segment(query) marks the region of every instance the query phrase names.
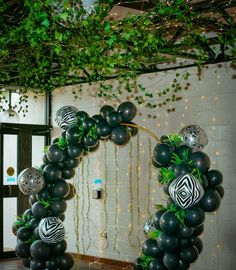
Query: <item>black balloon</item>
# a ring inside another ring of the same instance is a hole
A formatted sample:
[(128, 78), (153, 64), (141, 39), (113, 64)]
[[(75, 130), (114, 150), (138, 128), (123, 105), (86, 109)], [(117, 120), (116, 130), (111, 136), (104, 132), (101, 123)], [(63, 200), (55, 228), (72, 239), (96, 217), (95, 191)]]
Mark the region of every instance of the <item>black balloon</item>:
[(52, 201), (50, 208), (51, 211), (53, 215), (57, 215), (56, 216), (61, 214), (65, 212), (67, 207), (67, 204), (65, 200), (63, 199), (59, 199), (61, 200), (56, 200)]
[(167, 268), (163, 265), (162, 260), (158, 259), (154, 259), (156, 258), (152, 259), (149, 265), (149, 268), (147, 269), (152, 270), (167, 270)]
[(76, 168), (78, 165), (81, 159), (75, 158), (67, 158), (63, 161), (63, 165), (68, 168)]
[(208, 156), (208, 155), (203, 152), (199, 151), (196, 152), (192, 153), (191, 153), (189, 157), (189, 160), (193, 162), (193, 166), (197, 168), (200, 172), (204, 174), (205, 173), (209, 170), (210, 166), (210, 160)]
[(194, 228), (193, 233), (192, 237), (193, 236), (198, 236), (203, 233), (204, 229), (204, 224), (202, 224)]
[(58, 181), (61, 177), (61, 171), (57, 165), (53, 164), (49, 164), (47, 165), (46, 165), (43, 171), (43, 175), (45, 179), (46, 180), (50, 182), (54, 182)]
[(105, 122), (103, 117), (101, 115), (97, 114), (93, 115), (92, 117), (96, 122), (97, 124), (103, 122)]
[(127, 102), (122, 103), (118, 106), (117, 111), (121, 114), (123, 122), (128, 122), (132, 121), (132, 119), (136, 116), (137, 110), (136, 106), (131, 102), (127, 101)]
[(69, 144), (67, 147), (67, 155), (71, 158), (80, 158), (82, 156), (83, 152), (83, 148), (81, 144)]
[(143, 261), (142, 258), (138, 257), (134, 262), (134, 269), (137, 270), (145, 270), (142, 266)]
[(179, 262), (177, 267), (176, 270), (185, 270), (189, 269), (190, 265), (190, 264), (185, 262), (180, 259), (179, 258)]
[(167, 233), (161, 232), (158, 238), (157, 239), (157, 243), (160, 249), (166, 252), (170, 253), (175, 251), (178, 247), (178, 239), (176, 237), (165, 234)]
[(100, 115), (105, 119), (107, 118), (105, 117), (109, 114), (108, 113), (115, 111), (115, 110), (112, 106), (108, 105), (104, 105), (100, 110)]
[(161, 230), (165, 232), (166, 234), (171, 235), (177, 235), (179, 232), (181, 227), (181, 223), (180, 222), (176, 216), (174, 212), (168, 211), (161, 215), (159, 223), (160, 225)]
[(85, 131), (88, 132), (94, 125), (95, 127), (96, 121), (92, 118), (88, 118), (86, 119), (82, 122), (82, 126)]
[(118, 126), (114, 128), (113, 127), (110, 138), (112, 142), (113, 142), (118, 145), (124, 145), (128, 143), (130, 138), (130, 135), (127, 127), (125, 126)]
[(43, 218), (47, 216), (48, 214), (48, 209), (40, 202), (35, 202), (32, 206), (32, 211), (35, 218)]
[(113, 127), (117, 126), (122, 123), (122, 117), (120, 113), (113, 111), (115, 112), (111, 112), (107, 114), (106, 119), (107, 122), (109, 126)]
[(36, 260), (45, 260), (49, 258), (50, 256), (50, 249), (49, 245), (45, 244), (42, 240), (37, 240), (33, 242), (30, 247), (30, 253), (32, 257)]
[(60, 258), (58, 257), (50, 257), (45, 263), (45, 267), (49, 270), (53, 270), (58, 269), (58, 266), (60, 262)]
[(184, 156), (187, 150), (190, 154), (191, 151), (191, 148), (189, 146), (185, 145), (182, 145), (178, 146), (175, 150), (176, 154), (182, 159), (184, 159)]
[(43, 270), (45, 269), (45, 265), (44, 261), (43, 261), (32, 259), (30, 262), (30, 268), (33, 270)]
[(186, 238), (188, 238), (192, 236), (193, 234), (194, 229), (191, 227), (183, 226), (180, 231), (179, 233), (179, 237)]
[(162, 258), (163, 256), (163, 252), (157, 245), (157, 241), (152, 239), (148, 239), (143, 243), (142, 247), (142, 251), (144, 255), (156, 258)]
[(156, 212), (153, 216), (153, 221), (154, 225), (157, 230), (161, 230), (159, 222), (161, 217), (166, 211), (167, 210), (160, 210)]
[(83, 139), (83, 144), (88, 147), (94, 147), (96, 146), (98, 142), (97, 138), (95, 138), (91, 136), (88, 134), (86, 134)]
[(47, 151), (46, 155), (49, 161), (54, 162), (60, 162), (65, 158), (65, 154), (64, 150), (62, 150), (57, 144), (54, 144), (50, 145)]
[(58, 256), (62, 255), (65, 251), (67, 247), (67, 244), (65, 240), (63, 240), (63, 241), (56, 243), (52, 245), (51, 246), (51, 251), (52, 255), (57, 256)]
[(222, 199), (224, 195), (224, 188), (221, 186), (217, 186), (215, 189), (215, 191), (219, 194)]
[(207, 189), (206, 191), (205, 189), (204, 195), (198, 204), (198, 206), (202, 208), (204, 212), (211, 212), (216, 211), (219, 207), (221, 202), (221, 198), (217, 191), (211, 189)]
[(191, 239), (191, 243), (197, 248), (199, 253), (201, 253), (201, 252), (203, 248), (203, 244), (202, 240), (198, 237), (194, 237), (192, 238)]
[(38, 199), (36, 195), (37, 194), (32, 194), (31, 196), (30, 194), (29, 201), (29, 202), (31, 206), (36, 202), (38, 201)]
[(193, 263), (197, 259), (199, 254), (198, 250), (195, 246), (191, 245), (189, 245), (182, 247), (180, 250), (180, 259), (185, 262), (188, 263)]
[(32, 235), (32, 231), (31, 228), (26, 227), (22, 227), (17, 230), (17, 235), (18, 239), (19, 239), (24, 242), (29, 240), (30, 239)]
[(59, 266), (60, 270), (68, 270), (72, 268), (74, 264), (74, 262), (73, 258), (70, 254), (66, 253), (62, 255), (61, 254), (60, 259)]
[(81, 132), (81, 131), (78, 126), (73, 126), (69, 128), (66, 132), (66, 138), (69, 142), (71, 144), (76, 144), (80, 143), (82, 139)]
[(61, 172), (62, 172), (61, 177), (62, 175), (62, 178), (66, 179), (70, 179), (74, 177), (75, 173), (75, 170), (71, 168), (65, 167), (64, 167)]
[(46, 187), (40, 191), (36, 196), (37, 196), (38, 200), (43, 200), (41, 199), (45, 200), (49, 200), (51, 197), (51, 192), (49, 188), (47, 187)]
[(99, 137), (100, 138), (104, 139), (109, 137), (111, 133), (112, 128), (109, 126), (107, 122), (104, 121), (102, 122), (97, 123), (97, 133)]
[(30, 263), (32, 258), (30, 257), (25, 257), (27, 258), (22, 258), (22, 262), (25, 267), (29, 268), (30, 267)]
[(56, 182), (53, 186), (53, 187), (51, 191), (53, 197), (57, 198), (61, 198), (66, 197), (69, 193), (69, 187), (68, 183), (64, 180), (63, 180)]
[(63, 199), (68, 200), (69, 200), (75, 197), (76, 193), (76, 189), (74, 185), (70, 183), (68, 183), (69, 188), (69, 192), (67, 196)]
[(164, 166), (168, 166), (172, 158), (173, 149), (167, 144), (165, 144), (161, 143), (156, 145), (153, 151), (153, 157), (155, 161), (159, 164)]
[(40, 219), (36, 218), (32, 218), (29, 223), (29, 225), (32, 230), (32, 231), (39, 225)]
[(174, 173), (175, 177), (176, 177), (190, 173), (191, 171), (190, 167), (184, 162), (183, 163), (175, 165), (174, 169)]
[(28, 243), (23, 242), (19, 240), (17, 243), (16, 248), (15, 246), (15, 250), (16, 256), (23, 258), (31, 256), (30, 255), (30, 244)]
[(167, 253), (165, 253), (163, 259), (163, 263), (165, 266), (166, 267), (169, 269), (169, 268), (173, 268), (178, 265), (179, 260), (179, 256), (175, 254)]
[(187, 209), (185, 209), (186, 218), (185, 216), (185, 224), (190, 227), (196, 227), (203, 223), (203, 222), (205, 218), (205, 212), (199, 207), (195, 206)]
[(223, 180), (223, 175), (220, 171), (216, 170), (212, 170), (208, 171), (206, 175), (208, 180), (208, 187), (213, 188), (218, 186), (222, 184)]
[(89, 114), (87, 112), (83, 111), (80, 111), (76, 113), (76, 119), (79, 126), (85, 119), (89, 118)]
[[(132, 137), (133, 136), (134, 136), (138, 134), (138, 128), (134, 126), (127, 126), (129, 131)], [(127, 124), (136, 125), (135, 123), (131, 122), (130, 122)]]

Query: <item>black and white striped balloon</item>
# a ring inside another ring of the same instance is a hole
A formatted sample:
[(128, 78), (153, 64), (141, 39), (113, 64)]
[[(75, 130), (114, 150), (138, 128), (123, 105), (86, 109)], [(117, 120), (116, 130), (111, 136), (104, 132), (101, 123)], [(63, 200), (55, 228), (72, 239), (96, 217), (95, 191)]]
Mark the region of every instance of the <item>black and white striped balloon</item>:
[(59, 127), (65, 130), (69, 128), (70, 125), (76, 121), (76, 114), (79, 110), (76, 107), (72, 106), (63, 106), (63, 107), (59, 109), (56, 113), (55, 121)]
[(185, 174), (176, 178), (170, 185), (169, 188), (169, 193), (171, 197), (178, 206), (184, 209), (191, 207), (198, 203), (200, 201), (204, 194), (204, 190), (202, 186), (199, 182), (193, 175), (189, 174)]
[(55, 244), (62, 241), (64, 239), (65, 235), (65, 231), (64, 226), (62, 222), (59, 218), (55, 217), (48, 217), (43, 219), (42, 219), (39, 224), (39, 235), (42, 241), (48, 244)]

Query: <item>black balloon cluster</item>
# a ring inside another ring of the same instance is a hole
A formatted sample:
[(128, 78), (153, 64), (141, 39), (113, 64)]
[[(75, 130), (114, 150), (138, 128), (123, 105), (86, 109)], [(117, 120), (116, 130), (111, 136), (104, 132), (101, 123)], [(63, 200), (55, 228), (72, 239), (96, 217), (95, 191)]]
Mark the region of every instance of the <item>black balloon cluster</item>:
[(67, 200), (72, 199), (75, 194), (75, 187), (66, 181), (75, 175), (75, 169), (85, 155), (98, 149), (99, 145), (99, 140), (110, 140), (117, 145), (124, 145), (128, 143), (131, 137), (137, 134), (137, 127), (123, 125), (129, 123), (135, 116), (137, 111), (135, 105), (130, 102), (123, 102), (116, 111), (112, 106), (106, 105), (100, 109), (100, 113), (91, 117), (84, 111), (78, 111), (75, 116), (73, 111), (74, 122), (67, 116), (71, 115), (66, 111), (65, 123), (62, 123), (63, 120), (57, 115), (60, 120), (60, 126), (67, 127), (61, 134), (59, 138), (54, 139), (43, 157), (43, 163), (38, 171), (34, 168), (29, 168), (23, 171), (19, 176), (18, 182), (20, 190), (27, 195), (31, 194), (29, 200), (31, 208), (26, 210), (17, 220), (13, 225), (13, 232), (17, 237), (17, 244), (15, 250), (17, 256), (21, 258), (25, 267), (29, 267), (34, 270), (49, 269), (58, 270), (64, 270), (71, 269), (74, 263), (72, 256), (66, 252), (67, 244), (63, 238), (64, 234), (64, 229), (62, 223), (65, 218), (65, 213), (67, 206)]
[(155, 230), (146, 235), (148, 239), (142, 244), (142, 251), (143, 255), (136, 259), (134, 268), (138, 270), (163, 270), (167, 269), (176, 270), (185, 270), (190, 268), (191, 263), (195, 262), (203, 248), (203, 244), (200, 236), (204, 229), (205, 212), (212, 212), (217, 210), (224, 194), (224, 190), (222, 186), (223, 177), (220, 171), (213, 169), (210, 170), (210, 160), (207, 154), (201, 151), (194, 149), (183, 143), (181, 136), (177, 135), (161, 136), (161, 142), (154, 147), (152, 162), (155, 167), (159, 169), (158, 178), (168, 198), (166, 206), (158, 206), (158, 211), (151, 217)]

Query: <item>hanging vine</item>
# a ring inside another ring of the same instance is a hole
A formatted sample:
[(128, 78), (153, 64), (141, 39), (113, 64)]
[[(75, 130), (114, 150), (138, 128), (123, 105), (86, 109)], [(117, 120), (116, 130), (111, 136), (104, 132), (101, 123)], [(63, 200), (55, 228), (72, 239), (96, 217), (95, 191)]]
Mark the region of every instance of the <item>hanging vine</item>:
[(129, 203), (130, 221), (128, 233), (128, 237), (130, 245), (131, 247), (131, 238), (133, 231), (133, 180), (132, 182), (133, 174), (133, 150), (132, 141), (130, 141), (129, 154), (129, 190), (130, 198)]
[[(99, 1), (90, 12), (84, 9), (83, 3), (72, 0), (58, 1), (45, 1), (37, 0), (33, 2), (26, 0), (19, 1), (13, 0), (0, 0), (0, 21), (1, 27), (0, 50), (0, 83), (5, 91), (10, 87), (27, 97), (27, 89), (33, 90), (36, 96), (44, 92), (51, 92), (57, 87), (80, 84), (78, 91), (81, 95), (85, 92), (81, 84), (99, 82), (100, 87), (92, 94), (98, 97), (109, 99), (120, 98), (124, 94), (130, 99), (149, 108), (163, 107), (172, 102), (178, 101), (181, 97), (180, 93), (185, 87), (190, 74), (186, 73), (182, 76), (177, 71), (170, 87), (159, 91), (155, 94), (151, 93), (141, 85), (134, 87), (132, 81), (136, 79), (139, 74), (171, 70), (172, 66), (163, 67), (162, 63), (173, 64), (179, 59), (191, 59), (191, 65), (196, 65), (200, 68), (206, 63), (214, 63), (235, 59), (235, 19), (225, 10), (235, 6), (235, 2), (214, 0), (214, 4), (205, 0), (203, 4), (183, 0), (169, 1), (151, 1), (152, 7), (138, 16), (130, 14), (121, 20), (111, 19), (110, 11), (115, 4), (111, 1)], [(118, 79), (118, 86), (105, 80)], [(21, 100), (17, 110), (25, 110)], [(1, 102), (0, 109), (5, 111), (7, 109)], [(214, 39), (208, 35), (212, 32), (216, 33)], [(185, 64), (181, 61), (177, 68), (182, 68)], [(4, 100), (2, 91), (0, 96)]]
[(86, 184), (87, 188), (87, 205), (88, 203), (87, 207), (86, 220), (87, 221), (86, 224), (88, 239), (88, 244), (86, 248), (86, 251), (89, 250), (90, 246), (91, 246), (91, 242), (90, 227), (90, 220), (89, 218), (91, 205), (90, 204), (90, 200), (91, 196), (89, 178), (90, 180), (90, 167), (89, 169), (90, 165), (89, 158), (87, 158), (87, 168), (86, 166), (87, 172), (87, 180)]

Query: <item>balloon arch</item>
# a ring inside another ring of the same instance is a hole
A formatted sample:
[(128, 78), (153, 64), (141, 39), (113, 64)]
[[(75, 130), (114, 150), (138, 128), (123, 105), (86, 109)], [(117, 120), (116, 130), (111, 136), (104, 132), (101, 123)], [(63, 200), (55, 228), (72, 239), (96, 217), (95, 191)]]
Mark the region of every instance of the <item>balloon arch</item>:
[(65, 217), (64, 213), (67, 207), (66, 201), (72, 199), (75, 194), (75, 186), (65, 181), (75, 176), (75, 169), (81, 161), (84, 155), (97, 150), (99, 146), (99, 140), (110, 140), (117, 145), (124, 145), (128, 143), (131, 137), (137, 135), (138, 129), (142, 129), (158, 141), (153, 151), (152, 164), (159, 169), (158, 179), (168, 197), (167, 206), (159, 205), (156, 213), (147, 220), (143, 227), (147, 237), (142, 246), (142, 255), (134, 261), (134, 269), (149, 270), (161, 269), (183, 270), (188, 269), (197, 258), (203, 247), (200, 235), (204, 229), (205, 212), (215, 211), (219, 206), (224, 193), (222, 185), (223, 175), (217, 170), (210, 170), (210, 159), (205, 153), (201, 151), (208, 142), (205, 132), (197, 125), (188, 126), (182, 129), (179, 133), (159, 138), (150, 131), (131, 122), (136, 114), (137, 110), (134, 104), (130, 102), (125, 102), (120, 104), (117, 110), (108, 105), (103, 106), (98, 114), (91, 117), (84, 111), (79, 111), (76, 107), (66, 106), (57, 111), (55, 120), (59, 127), (64, 129), (59, 138), (54, 139), (43, 157), (43, 164), (38, 168), (27, 168), (18, 175), (18, 184), (21, 191), (28, 196), (31, 208), (26, 210), (13, 224), (13, 233), (17, 236), (16, 255), (21, 258), (24, 266), (34, 270), (47, 269), (71, 269), (74, 264), (72, 256), (66, 252), (67, 244), (64, 239), (65, 231), (63, 224)]

